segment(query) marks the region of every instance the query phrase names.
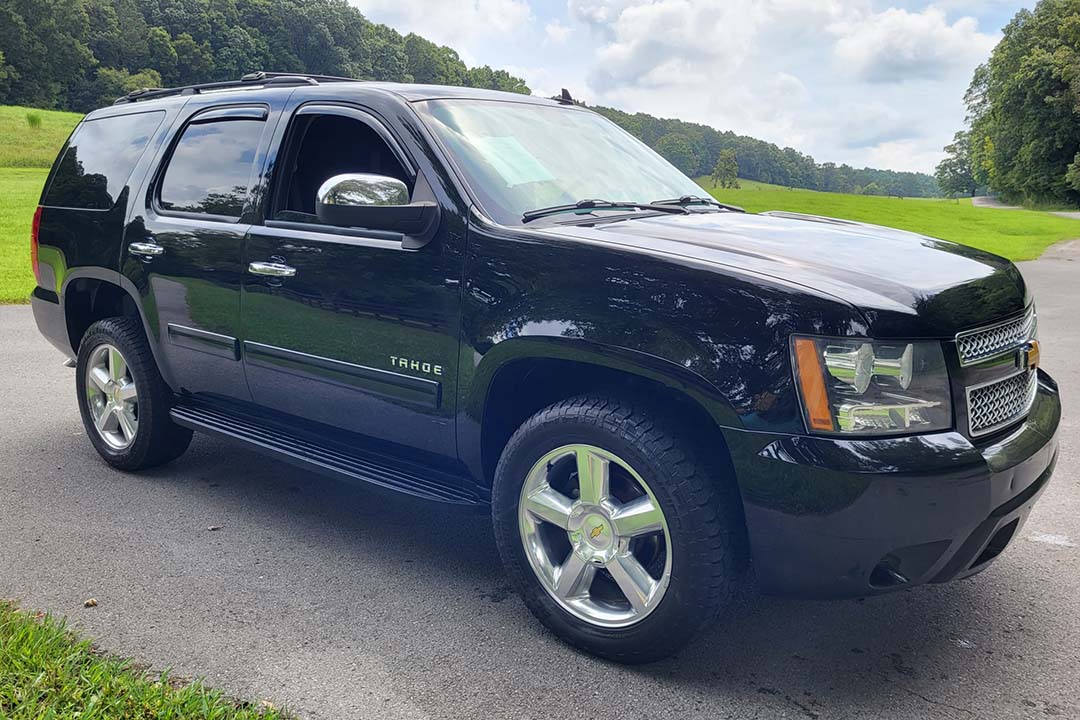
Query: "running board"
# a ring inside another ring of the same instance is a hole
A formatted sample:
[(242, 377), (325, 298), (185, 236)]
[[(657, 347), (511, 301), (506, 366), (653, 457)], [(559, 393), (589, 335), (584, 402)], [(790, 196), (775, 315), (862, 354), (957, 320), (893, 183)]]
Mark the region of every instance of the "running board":
[(170, 414), (174, 422), (186, 428), (238, 441), (257, 451), (276, 457), (297, 467), (340, 479), (364, 482), (428, 500), (459, 505), (482, 505), (483, 501), (467, 489), (468, 480), (461, 476), (375, 454), (348, 448), (336, 443), (322, 442), (297, 435), (279, 427), (265, 424), (248, 417), (226, 412), (199, 404), (181, 404), (173, 407)]

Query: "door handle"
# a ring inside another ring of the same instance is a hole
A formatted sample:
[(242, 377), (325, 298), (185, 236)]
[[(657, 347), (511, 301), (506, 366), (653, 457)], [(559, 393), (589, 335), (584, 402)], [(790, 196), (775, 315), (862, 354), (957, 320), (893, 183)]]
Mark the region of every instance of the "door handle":
[(296, 275), (296, 269), (283, 263), (273, 262), (250, 262), (248, 269), (249, 273), (279, 278), (288, 277), (292, 277)]
[(134, 242), (128, 245), (128, 253), (147, 259), (163, 255), (165, 251), (165, 248), (153, 242)]

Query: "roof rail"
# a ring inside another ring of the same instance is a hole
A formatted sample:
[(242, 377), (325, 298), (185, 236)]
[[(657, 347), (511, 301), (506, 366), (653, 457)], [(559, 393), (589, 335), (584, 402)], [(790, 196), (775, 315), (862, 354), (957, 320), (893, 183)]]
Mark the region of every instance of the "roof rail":
[(246, 74), (237, 81), (221, 81), (170, 88), (144, 88), (133, 91), (117, 99), (114, 104), (121, 104), (167, 97), (200, 94), (207, 91), (215, 91), (254, 86), (295, 85), (318, 85), (322, 82), (362, 82), (353, 78), (299, 73), (280, 73), (259, 71)]

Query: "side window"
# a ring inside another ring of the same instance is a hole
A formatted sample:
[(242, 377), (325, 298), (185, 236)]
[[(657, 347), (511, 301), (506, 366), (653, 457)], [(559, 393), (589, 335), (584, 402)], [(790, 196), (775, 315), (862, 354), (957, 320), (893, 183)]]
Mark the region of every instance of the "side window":
[(361, 120), (338, 115), (313, 115), (298, 115), (293, 119), (281, 157), (284, 158), (277, 181), (274, 206), (269, 216), (273, 220), (318, 223), (315, 206), (318, 188), (328, 179), (336, 175), (348, 173), (368, 173), (388, 176), (401, 180), (411, 187), (413, 179), (378, 132)]
[(113, 207), (153, 135), (166, 115), (162, 110), (142, 113), (101, 118), (84, 121), (72, 135), (53, 174), (44, 202), (46, 206), (80, 209), (107, 210)]
[(173, 151), (161, 181), (159, 193), (160, 208), (170, 211), (196, 213), (233, 218), (240, 218), (248, 195), (251, 175), (260, 137), (265, 123), (257, 119), (237, 118), (190, 124), (184, 131)]

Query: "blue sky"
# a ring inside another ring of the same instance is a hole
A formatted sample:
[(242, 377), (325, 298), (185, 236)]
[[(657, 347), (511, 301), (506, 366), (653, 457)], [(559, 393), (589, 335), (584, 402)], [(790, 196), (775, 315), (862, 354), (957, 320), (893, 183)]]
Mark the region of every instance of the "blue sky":
[(1035, 3), (998, 0), (883, 1), (879, 0), (466, 0), (458, 3), (423, 0), (349, 0), (373, 20), (389, 24), (403, 33), (414, 32), (456, 49), (469, 65), (487, 64), (522, 75), (537, 94), (553, 94), (563, 87), (586, 102), (699, 122), (772, 141), (813, 155), (817, 160), (907, 170), (932, 171), (964, 117), (962, 98), (975, 67), (986, 59), (1001, 36), (1001, 28), (1021, 9)]

